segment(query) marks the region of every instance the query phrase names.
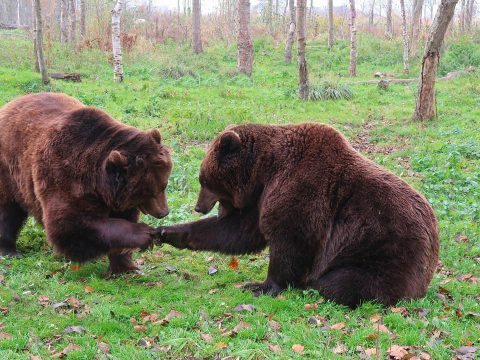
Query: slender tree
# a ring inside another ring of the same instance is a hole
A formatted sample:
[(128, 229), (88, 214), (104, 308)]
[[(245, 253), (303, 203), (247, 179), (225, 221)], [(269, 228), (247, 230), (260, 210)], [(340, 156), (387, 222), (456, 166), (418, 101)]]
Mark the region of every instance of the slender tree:
[(123, 65), (122, 60), (121, 37), (121, 33), (120, 29), (121, 17), (124, 5), (124, 0), (117, 0), (116, 4), (112, 12), (112, 45), (114, 65), (114, 82), (123, 82)]
[(69, 42), (72, 44), (76, 44), (76, 1), (74, 0), (69, 0), (69, 18), (68, 16), (69, 22)]
[(49, 83), (48, 75), (44, 59), (43, 48), (43, 43), (42, 22), (41, 7), (40, 0), (34, 0), (34, 5), (35, 27), (35, 32), (36, 56), (36, 60), (38, 64), (42, 77), (42, 81), (45, 85)]
[(374, 14), (375, 4), (375, 0), (370, 0), (372, 1), (370, 10), (369, 15), (369, 28), (372, 29), (374, 25)]
[(306, 10), (306, 0), (297, 0), (296, 16), (298, 49), (297, 50), (298, 55), (299, 77), (299, 97), (304, 100), (308, 100), (309, 96), (308, 68), (305, 54), (306, 42), (305, 30)]
[(286, 41), (285, 54), (285, 62), (286, 64), (290, 64), (292, 59), (292, 49), (293, 45), (296, 26), (295, 15), (296, 17), (295, 10), (295, 1), (293, 0), (288, 0), (289, 11), (290, 17), (290, 23), (289, 27)]
[(404, 48), (403, 51), (403, 72), (406, 74), (410, 73), (409, 72), (409, 42), (406, 17), (405, 6), (404, 0), (400, 0), (401, 13), (402, 23), (402, 35)]
[(334, 25), (333, 6), (333, 0), (328, 0), (328, 47), (331, 48), (333, 47), (334, 39)]
[(385, 33), (387, 38), (392, 38), (393, 36), (393, 29), (392, 10), (392, 0), (387, 0), (387, 4), (386, 23), (386, 29)]
[(238, 72), (246, 74), (247, 76), (251, 76), (252, 72), (253, 58), (253, 46), (251, 37), (250, 32), (250, 0), (238, 0), (238, 25), (237, 46), (238, 50), (237, 63), (237, 68)]
[(193, 17), (192, 21), (193, 25), (193, 52), (196, 54), (203, 52), (202, 42), (201, 37), (201, 1), (199, 0), (193, 0), (192, 9), (193, 7), (193, 14), (192, 12)]
[(67, 0), (59, 0), (60, 2), (60, 22), (61, 34), (60, 39), (61, 43), (65, 43), (68, 42), (68, 5)]
[(84, 40), (86, 36), (86, 0), (80, 0), (80, 31), (81, 39)]
[(357, 34), (356, 25), (356, 17), (355, 0), (349, 0), (350, 6), (350, 61), (349, 70), (350, 76), (356, 76), (357, 49), (357, 41), (356, 32)]
[(417, 120), (426, 120), (436, 117), (435, 81), (440, 58), (440, 50), (443, 43), (445, 34), (452, 18), (454, 14), (455, 8), (458, 0), (441, 0), (440, 4), (433, 23), (431, 27), (425, 49), (425, 53), (423, 57), (420, 75), (418, 92), (415, 111), (413, 118)]
[(420, 39), (420, 35), (422, 15), (422, 11), (424, 4), (424, 0), (414, 0), (413, 9), (411, 29), (410, 36), (411, 41), (410, 44), (410, 55), (415, 56), (417, 52), (418, 46)]

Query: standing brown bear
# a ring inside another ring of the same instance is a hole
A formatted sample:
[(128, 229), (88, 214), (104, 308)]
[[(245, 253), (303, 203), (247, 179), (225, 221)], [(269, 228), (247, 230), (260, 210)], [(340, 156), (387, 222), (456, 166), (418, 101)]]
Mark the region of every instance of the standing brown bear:
[(45, 227), (48, 239), (56, 251), (75, 261), (83, 262), (107, 254), (110, 261), (110, 272), (118, 273), (137, 269), (131, 258), (131, 252), (136, 248), (145, 249), (151, 244), (154, 229), (144, 224), (137, 223), (140, 211), (158, 218), (164, 217), (168, 212), (165, 191), (172, 164), (168, 149), (161, 144), (161, 137), (156, 129), (146, 133), (120, 123), (101, 110), (85, 106), (77, 100), (63, 94), (41, 93), (21, 97), (0, 108), (0, 255), (16, 255), (16, 237), (27, 216), (31, 215)]
[(218, 216), (184, 224), (159, 229), (160, 241), (183, 249), (219, 251), (228, 254), (242, 254), (256, 252), (270, 246), (270, 260), (267, 279), (262, 283), (255, 283), (244, 285), (257, 295), (263, 293), (275, 295), (289, 286), (318, 289), (326, 298), (354, 308), (363, 301), (374, 300), (389, 306), (404, 298), (418, 298), (424, 296), (437, 264), (439, 244), (436, 218), (427, 200), (401, 179), (357, 153), (341, 133), (326, 125), (314, 124), (281, 126), (241, 125), (228, 128), (215, 138), (201, 166), (200, 175), (201, 190), (196, 210), (207, 214), (218, 200), (220, 204)]

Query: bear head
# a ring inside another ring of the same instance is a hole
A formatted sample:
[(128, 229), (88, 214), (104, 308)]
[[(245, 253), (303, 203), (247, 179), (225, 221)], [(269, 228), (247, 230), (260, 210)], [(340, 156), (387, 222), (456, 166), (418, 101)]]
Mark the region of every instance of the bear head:
[(127, 136), (128, 140), (120, 144), (110, 151), (104, 162), (104, 192), (103, 196), (108, 206), (116, 212), (121, 212), (132, 208), (136, 208), (146, 214), (159, 218), (166, 216), (169, 212), (166, 195), (166, 188), (172, 167), (172, 163), (169, 149), (162, 144), (159, 130), (154, 129), (144, 133), (139, 131), (132, 136)]

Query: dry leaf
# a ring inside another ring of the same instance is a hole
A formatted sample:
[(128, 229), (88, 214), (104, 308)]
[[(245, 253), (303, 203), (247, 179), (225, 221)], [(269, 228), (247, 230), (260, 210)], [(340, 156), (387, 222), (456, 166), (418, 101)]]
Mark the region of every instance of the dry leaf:
[(104, 354), (108, 354), (110, 353), (110, 349), (109, 345), (103, 342), (99, 342), (98, 345), (99, 350)]
[(88, 286), (87, 285), (84, 289), (85, 293), (90, 293), (94, 292), (94, 289), (92, 287)]
[(234, 270), (238, 270), (239, 266), (239, 264), (238, 259), (234, 256), (232, 256), (230, 261), (228, 265), (229, 267), (230, 268)]
[(281, 352), (281, 347), (278, 345), (270, 344), (269, 346), (269, 350), (272, 351), (272, 352), (277, 354)]
[(227, 347), (227, 344), (224, 342), (219, 342), (215, 344), (216, 347), (221, 348), (222, 348), (222, 349)]
[(30, 360), (42, 360), (42, 358), (38, 355), (30, 355)]
[(251, 325), (243, 321), (240, 321), (240, 323), (234, 327), (233, 332), (238, 333), (240, 330), (245, 329), (250, 329), (252, 328)]
[(79, 270), (80, 270), (81, 267), (80, 264), (72, 264), (70, 268), (71, 271), (75, 272)]
[(39, 296), (38, 300), (40, 305), (44, 306), (48, 306), (49, 304), (49, 297), (47, 296)]
[(142, 347), (149, 348), (151, 347), (151, 342), (149, 340), (142, 338), (139, 339), (137, 344)]
[(364, 350), (365, 354), (371, 357), (371, 356), (375, 356), (377, 353), (377, 352), (376, 348), (368, 348)]
[(317, 310), (318, 308), (318, 304), (305, 304), (304, 306), (305, 310), (309, 311), (312, 310)]
[(201, 337), (205, 342), (209, 343), (213, 343), (213, 337), (209, 334), (203, 334), (202, 332)]
[(12, 339), (13, 337), (12, 335), (4, 332), (0, 332), (0, 340), (7, 339)]
[(209, 294), (211, 295), (216, 293), (218, 292), (218, 288), (213, 288), (215, 289), (211, 289), (208, 291), (208, 295)]
[(392, 345), (388, 350), (388, 353), (390, 357), (396, 360), (400, 360), (407, 356), (408, 354), (408, 347), (400, 346), (396, 345)]
[(426, 352), (422, 351), (420, 353), (420, 359), (425, 360), (432, 360), (432, 358), (430, 354)]
[(371, 341), (375, 340), (379, 338), (379, 335), (377, 333), (374, 333), (367, 335), (366, 339)]
[(468, 241), (468, 237), (464, 235), (457, 235), (455, 239), (455, 241), (460, 242), (466, 242)]
[(208, 272), (209, 275), (213, 275), (218, 272), (218, 269), (215, 267), (209, 267)]
[(136, 263), (136, 264), (140, 266), (143, 265), (144, 265), (145, 261), (145, 259), (143, 258), (139, 258), (135, 261)]
[(339, 330), (343, 329), (345, 327), (345, 323), (343, 322), (339, 322), (341, 323), (337, 323), (331, 326), (330, 329)]
[(69, 333), (81, 333), (85, 331), (85, 328), (82, 326), (69, 326), (64, 329), (64, 332), (68, 334)]
[(463, 274), (465, 275), (461, 275), (457, 278), (461, 281), (464, 281), (476, 284), (477, 283), (479, 282), (479, 279), (475, 277), (471, 274)]
[(295, 344), (292, 346), (292, 350), (296, 353), (302, 355), (304, 354), (304, 346), (303, 346), (299, 344)]
[(281, 326), (280, 323), (274, 320), (269, 320), (268, 323), (272, 331), (277, 332), (279, 332), (281, 330)]
[(375, 324), (375, 327), (374, 325), (375, 330), (381, 332), (389, 334), (390, 332), (389, 330), (385, 325), (381, 324)]
[(147, 331), (147, 327), (143, 325), (136, 325), (133, 327), (135, 331), (139, 332), (143, 332)]
[(374, 323), (378, 322), (381, 318), (381, 315), (379, 314), (375, 314), (370, 317), (370, 322)]
[(177, 317), (178, 318), (182, 316), (181, 312), (175, 311), (177, 310), (172, 309), (165, 317), (165, 320), (169, 321), (173, 318)]
[(254, 305), (250, 304), (239, 304), (241, 305), (237, 305), (234, 309), (236, 312), (240, 312), (245, 311), (253, 312), (255, 308)]
[(338, 354), (342, 354), (346, 352), (347, 350), (346, 346), (342, 344), (337, 345), (334, 349), (333, 347), (332, 351), (333, 353)]

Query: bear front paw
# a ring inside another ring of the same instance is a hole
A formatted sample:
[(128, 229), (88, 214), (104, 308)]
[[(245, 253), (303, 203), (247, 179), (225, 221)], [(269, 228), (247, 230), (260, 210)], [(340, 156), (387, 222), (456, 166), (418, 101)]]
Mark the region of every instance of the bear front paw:
[(265, 295), (276, 296), (281, 293), (283, 289), (279, 286), (273, 282), (268, 280), (262, 283), (248, 283), (243, 286), (243, 290), (246, 291), (251, 291), (254, 295), (255, 296)]

